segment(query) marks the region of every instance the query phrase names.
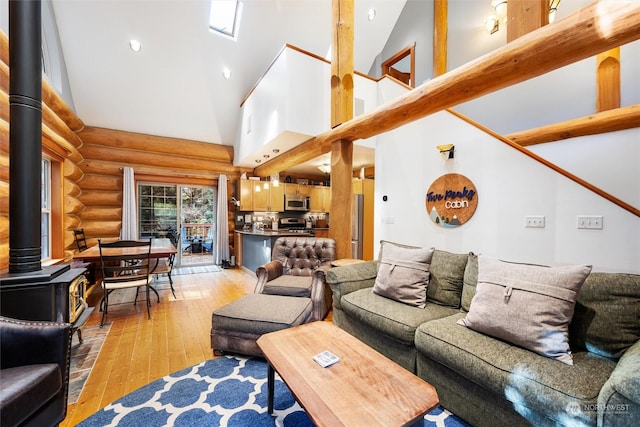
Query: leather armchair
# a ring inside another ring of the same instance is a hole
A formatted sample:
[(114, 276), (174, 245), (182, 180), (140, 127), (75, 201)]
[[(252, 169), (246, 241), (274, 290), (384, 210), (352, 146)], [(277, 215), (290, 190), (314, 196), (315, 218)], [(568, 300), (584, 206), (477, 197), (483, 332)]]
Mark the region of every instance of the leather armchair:
[(256, 273), (258, 280), (253, 293), (260, 293), (304, 297), (311, 298), (313, 303), (313, 311), (309, 321), (321, 320), (325, 317), (332, 305), (332, 296), (325, 279), (325, 273), (331, 266), (331, 261), (335, 260), (336, 254), (336, 244), (334, 240), (328, 238), (300, 237), (279, 237), (274, 243), (271, 261), (258, 267)]
[(1, 427), (20, 426), (56, 426), (66, 417), (69, 378), (71, 343), (71, 324), (36, 321), (23, 321), (0, 316), (0, 423)]

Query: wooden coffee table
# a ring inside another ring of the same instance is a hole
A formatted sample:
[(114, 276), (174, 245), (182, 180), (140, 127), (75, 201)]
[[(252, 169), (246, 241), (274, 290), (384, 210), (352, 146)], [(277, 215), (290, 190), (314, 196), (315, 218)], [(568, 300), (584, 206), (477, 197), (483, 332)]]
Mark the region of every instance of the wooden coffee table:
[[(391, 426), (422, 425), (424, 415), (440, 402), (434, 387), (398, 365), (330, 322), (318, 321), (266, 334), (256, 341), (269, 363), (268, 378), (268, 411), (272, 414), (273, 404), (274, 370), (277, 371), (296, 399), (317, 426)], [(335, 365), (323, 368), (311, 358), (326, 349), (341, 358)]]

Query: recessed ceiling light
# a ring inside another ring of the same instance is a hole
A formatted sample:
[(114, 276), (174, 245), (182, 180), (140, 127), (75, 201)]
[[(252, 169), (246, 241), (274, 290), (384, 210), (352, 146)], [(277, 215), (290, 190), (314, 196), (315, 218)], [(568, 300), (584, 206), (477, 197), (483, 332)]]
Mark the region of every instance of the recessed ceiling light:
[(368, 19), (369, 21), (373, 21), (375, 19), (376, 15), (376, 9), (372, 8), (368, 10)]
[(225, 79), (229, 79), (231, 77), (231, 73), (230, 69), (226, 68), (224, 68), (223, 71), (223, 75)]
[(138, 40), (132, 39), (129, 41), (129, 45), (132, 51), (136, 52), (140, 52), (141, 48), (141, 44)]

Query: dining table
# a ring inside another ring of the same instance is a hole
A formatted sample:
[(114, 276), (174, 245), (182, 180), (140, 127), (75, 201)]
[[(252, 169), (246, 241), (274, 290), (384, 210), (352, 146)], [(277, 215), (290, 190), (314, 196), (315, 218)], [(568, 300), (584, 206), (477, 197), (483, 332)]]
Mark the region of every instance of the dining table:
[[(150, 258), (155, 259), (156, 263), (151, 271), (153, 274), (153, 270), (158, 264), (159, 259), (168, 257), (173, 254), (178, 253), (175, 247), (168, 238), (152, 238), (151, 243)], [(74, 260), (100, 263), (100, 250), (99, 245), (95, 245), (81, 252), (74, 254)], [(133, 254), (145, 250), (141, 248), (109, 248), (103, 250), (105, 254), (114, 255), (119, 254), (118, 250), (124, 254)]]

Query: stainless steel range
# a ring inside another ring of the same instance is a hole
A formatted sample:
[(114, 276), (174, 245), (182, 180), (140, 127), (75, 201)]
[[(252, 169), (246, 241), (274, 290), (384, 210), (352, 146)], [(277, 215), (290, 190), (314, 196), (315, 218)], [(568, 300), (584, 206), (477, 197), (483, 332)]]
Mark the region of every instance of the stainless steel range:
[(296, 233), (304, 233), (313, 235), (313, 229), (305, 227), (307, 221), (303, 218), (299, 218), (292, 217), (288, 218), (280, 218), (280, 228), (284, 231)]

